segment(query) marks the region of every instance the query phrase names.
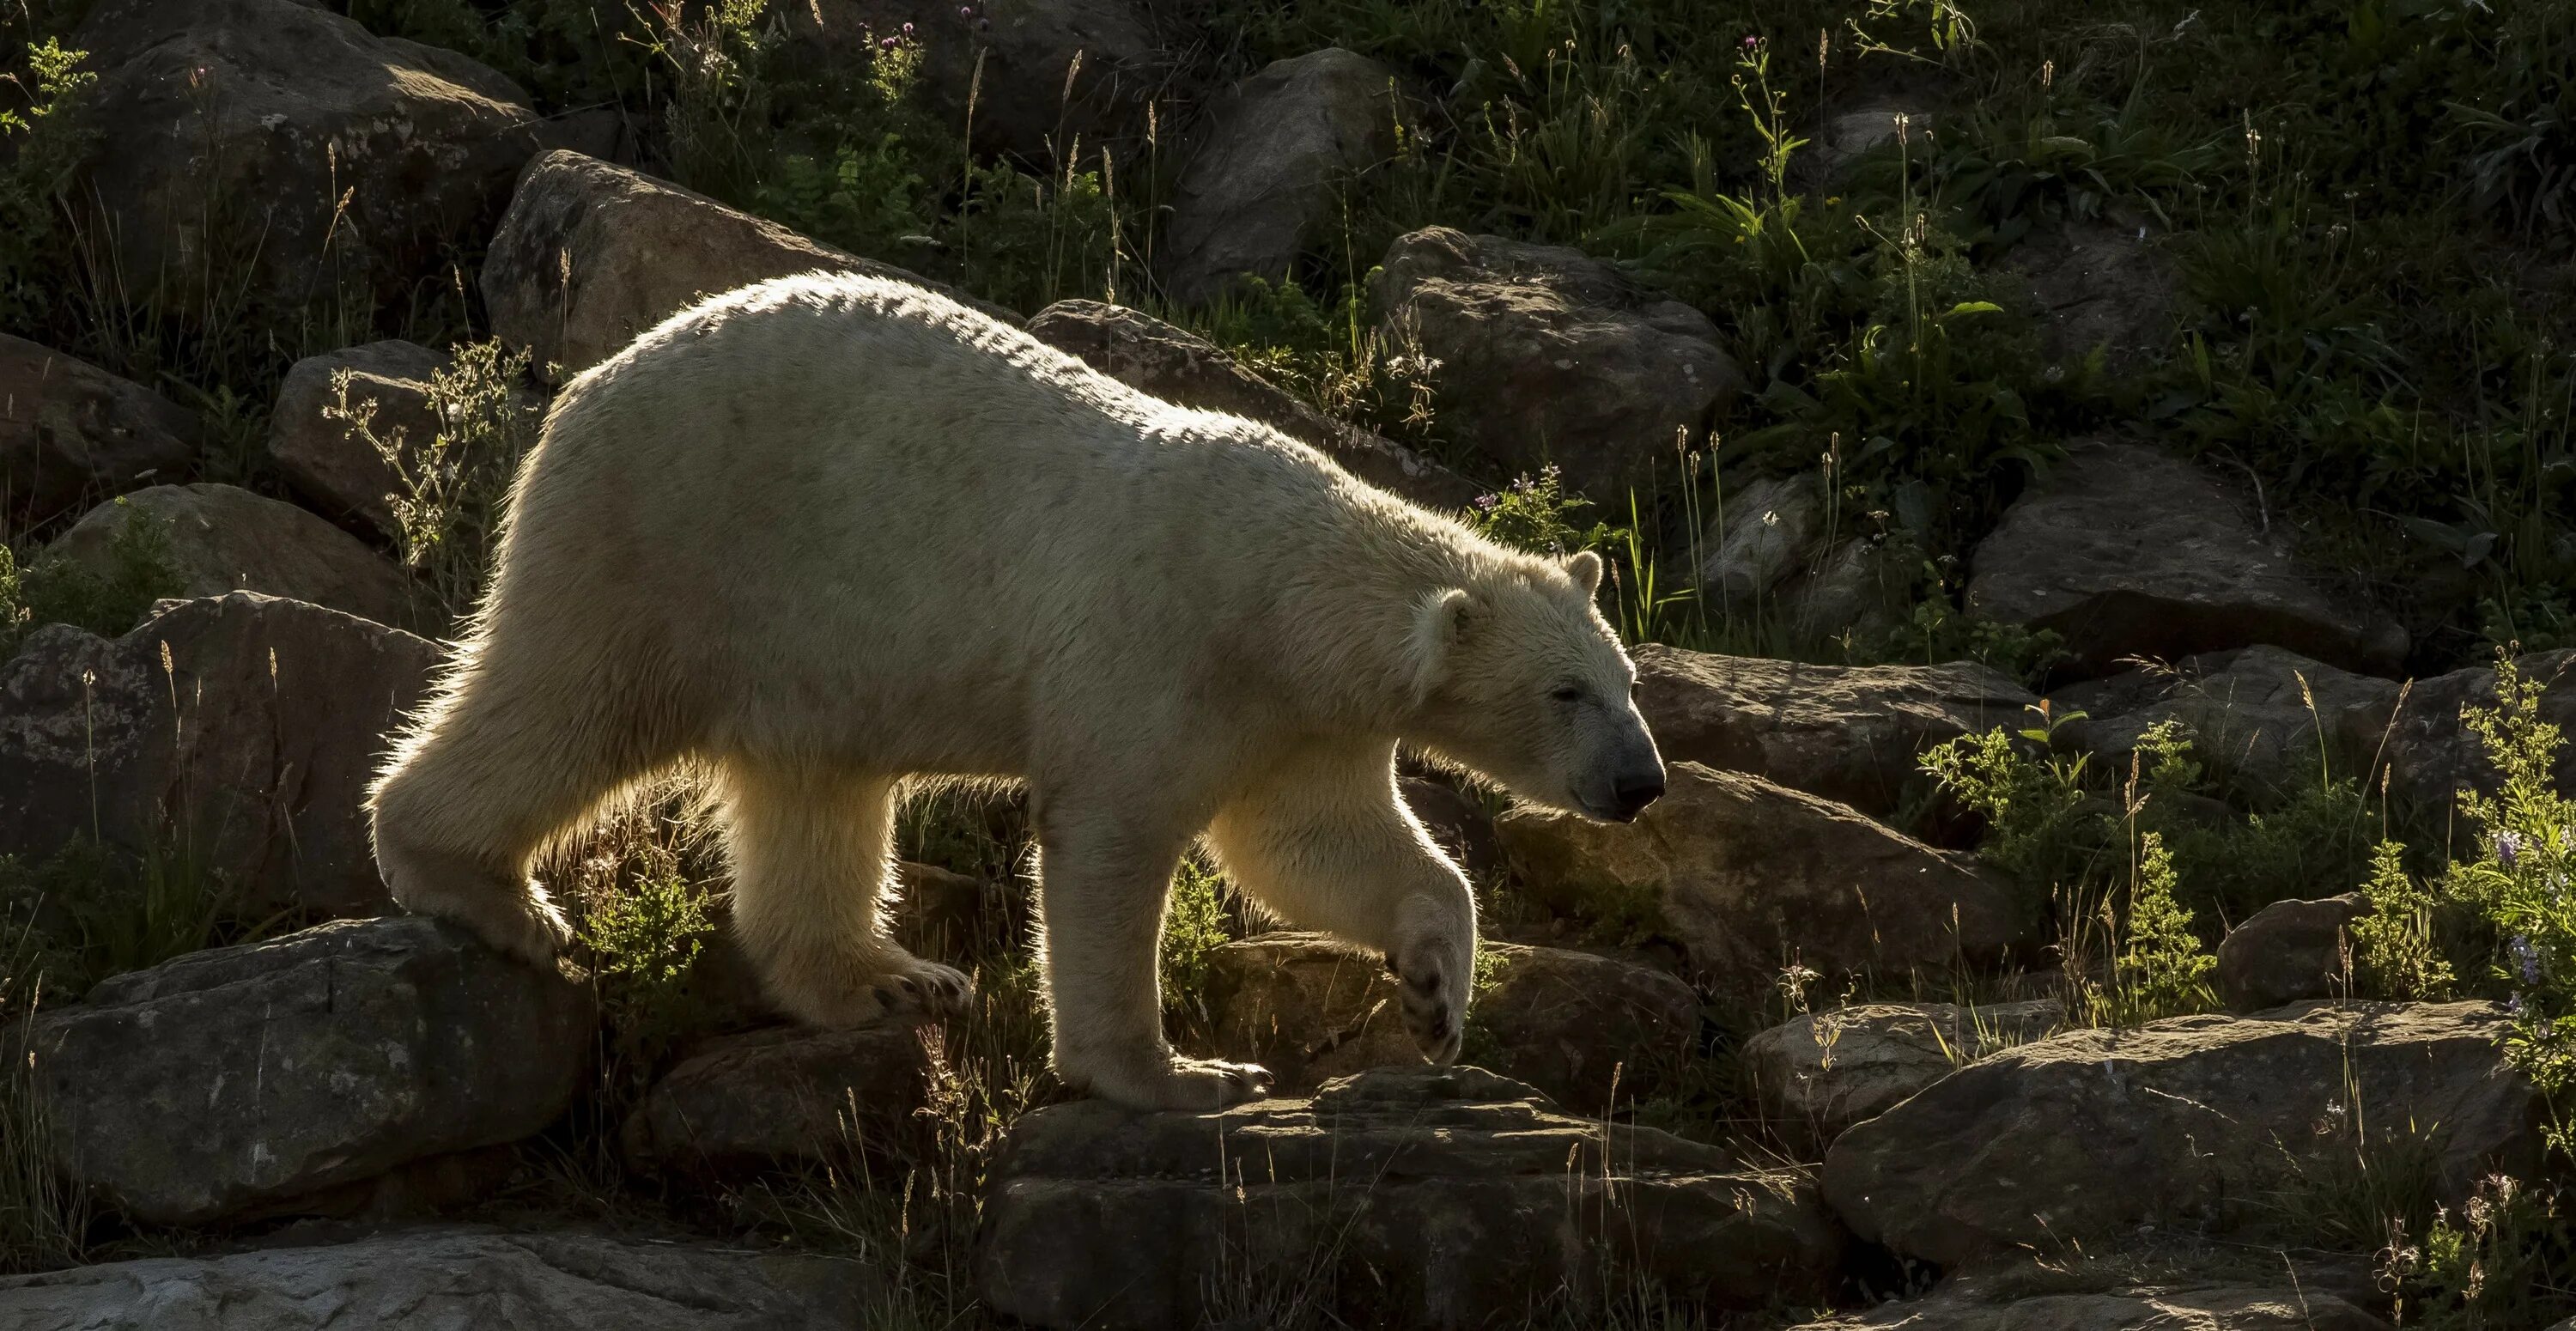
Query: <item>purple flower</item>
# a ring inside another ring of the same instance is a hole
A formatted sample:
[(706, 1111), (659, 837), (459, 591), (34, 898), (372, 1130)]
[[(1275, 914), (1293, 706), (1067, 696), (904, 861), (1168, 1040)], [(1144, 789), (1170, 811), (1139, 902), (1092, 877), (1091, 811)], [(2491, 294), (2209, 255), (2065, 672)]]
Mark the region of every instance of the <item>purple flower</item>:
[(891, 36), (880, 39), (879, 44), (882, 50), (892, 51), (898, 47), (898, 38)]
[(2526, 985), (2539, 983), (2540, 975), (2540, 961), (2538, 953), (2526, 935), (2518, 934), (2509, 939), (2509, 948), (2518, 966), (2523, 981)]
[(2509, 996), (2506, 1002), (2506, 1010), (2509, 1016), (2518, 1018), (2523, 1014), (2524, 1006), (2522, 994), (2516, 993)]
[(1491, 513), (1498, 505), (1500, 499), (1497, 495), (1488, 493), (1476, 497), (1473, 501), (1474, 506), (1481, 512)]
[(914, 24), (907, 22), (901, 26), (901, 31), (903, 35), (908, 36), (912, 35), (914, 31)]
[(2522, 847), (2522, 837), (2513, 830), (2498, 832), (2495, 838), (2495, 853), (2498, 863), (2508, 871), (2513, 869)]
[(968, 19), (975, 17), (972, 5), (960, 5), (958, 12), (960, 17)]

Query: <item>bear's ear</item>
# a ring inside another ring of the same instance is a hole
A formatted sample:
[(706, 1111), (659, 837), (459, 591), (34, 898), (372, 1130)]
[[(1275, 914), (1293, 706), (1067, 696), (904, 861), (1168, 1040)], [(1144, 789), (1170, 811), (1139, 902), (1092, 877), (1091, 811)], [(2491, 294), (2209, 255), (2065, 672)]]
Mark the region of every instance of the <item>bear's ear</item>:
[(1409, 650), (1413, 671), (1412, 688), (1417, 703), (1427, 698), (1445, 676), (1452, 655), (1466, 628), (1473, 598), (1464, 589), (1450, 588), (1424, 598), (1417, 611)]
[(1603, 562), (1596, 552), (1585, 550), (1570, 556), (1565, 563), (1565, 570), (1588, 599), (1596, 593), (1603, 574)]

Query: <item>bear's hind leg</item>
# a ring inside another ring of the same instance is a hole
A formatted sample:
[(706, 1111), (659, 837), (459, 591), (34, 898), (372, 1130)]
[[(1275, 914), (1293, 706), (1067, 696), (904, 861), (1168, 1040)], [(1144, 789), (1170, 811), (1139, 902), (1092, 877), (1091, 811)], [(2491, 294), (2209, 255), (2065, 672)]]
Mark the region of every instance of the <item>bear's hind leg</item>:
[(791, 1015), (816, 1025), (851, 1026), (889, 1018), (960, 1015), (971, 1001), (972, 984), (960, 971), (915, 957), (883, 933), (878, 912), (891, 880), (894, 779), (877, 775), (856, 775), (821, 764), (771, 763), (729, 757), (720, 766), (725, 835), (734, 870), (733, 925), (773, 1001)]

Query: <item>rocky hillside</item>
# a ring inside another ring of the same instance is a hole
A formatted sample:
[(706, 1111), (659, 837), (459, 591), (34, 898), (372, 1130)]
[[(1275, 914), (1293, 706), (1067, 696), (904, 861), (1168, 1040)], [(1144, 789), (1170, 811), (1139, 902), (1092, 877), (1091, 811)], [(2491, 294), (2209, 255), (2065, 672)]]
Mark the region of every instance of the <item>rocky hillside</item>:
[[(1499, 1328), (2576, 1328), (2576, 630), (2575, 9), (2552, 0), (2055, 4), (2032, 0), (979, 0), (27, 0), (0, 25), (0, 1327), (1495, 1327)], [(556, 386), (701, 295), (812, 268), (890, 273), (941, 288), (1150, 393), (1275, 424), (1374, 483), (1532, 550), (1597, 550), (1671, 782), (1627, 827), (1519, 810), (1447, 773), (1407, 767), (1404, 793), (1475, 878), (1488, 933), (1461, 1067), (1419, 1066), (1382, 967), (1321, 937), (1267, 931), (1206, 865), (1183, 867), (1163, 945), (1167, 1020), (1196, 1052), (1268, 1065), (1280, 1097), (1214, 1115), (1134, 1114), (1071, 1098), (1045, 1072), (1021, 805), (1000, 794), (921, 798), (902, 825), (905, 944), (976, 975), (976, 1011), (943, 1027), (804, 1031), (769, 1013), (725, 931), (727, 872), (676, 776), (545, 867), (580, 939), (558, 974), (531, 972), (391, 905), (368, 852), (361, 787), (479, 593), (501, 498)]]

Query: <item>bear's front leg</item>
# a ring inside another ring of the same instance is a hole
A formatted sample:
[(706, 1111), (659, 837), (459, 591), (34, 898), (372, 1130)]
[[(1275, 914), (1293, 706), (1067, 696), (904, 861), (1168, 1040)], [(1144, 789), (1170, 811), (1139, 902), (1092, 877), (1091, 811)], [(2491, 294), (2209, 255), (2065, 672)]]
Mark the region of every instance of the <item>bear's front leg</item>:
[(1382, 953), (1399, 982), (1408, 1032), (1428, 1061), (1452, 1063), (1461, 1047), (1473, 980), (1478, 920), (1472, 890), (1459, 869), (1437, 848), (1402, 801), (1394, 780), (1392, 745), (1311, 748), (1277, 757), (1256, 787), (1229, 801), (1210, 828), (1210, 841), (1238, 887), (1293, 928), (1319, 930)]
[(1050, 809), (1042, 813), (1039, 902), (1043, 931), (1042, 953), (1053, 1032), (1053, 1066), (1067, 1085), (1134, 1108), (1208, 1111), (1258, 1098), (1271, 1086), (1271, 1073), (1257, 1066), (1181, 1057), (1167, 1041), (1162, 1026), (1159, 969), (1160, 934), (1170, 883), (1187, 838), (1121, 826), (1112, 814), (1083, 815)]

